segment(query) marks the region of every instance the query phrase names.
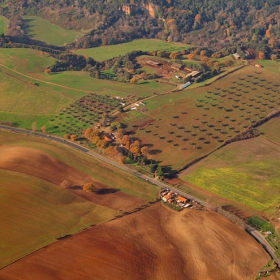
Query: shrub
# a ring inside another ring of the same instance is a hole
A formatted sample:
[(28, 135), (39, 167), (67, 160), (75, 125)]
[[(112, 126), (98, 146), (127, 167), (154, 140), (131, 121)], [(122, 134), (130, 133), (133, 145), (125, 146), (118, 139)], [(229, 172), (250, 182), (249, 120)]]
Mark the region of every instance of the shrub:
[(83, 187), (83, 190), (87, 192), (96, 192), (97, 190), (97, 188), (93, 182), (88, 182), (90, 183), (86, 183)]

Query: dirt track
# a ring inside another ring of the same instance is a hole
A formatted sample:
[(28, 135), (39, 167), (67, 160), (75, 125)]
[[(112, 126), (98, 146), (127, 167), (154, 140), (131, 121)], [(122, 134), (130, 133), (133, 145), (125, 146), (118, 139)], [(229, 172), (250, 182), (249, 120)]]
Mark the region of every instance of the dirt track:
[(238, 228), (230, 222), (216, 213), (187, 210), (180, 212), (173, 212), (158, 203), (142, 211), (95, 227), (70, 238), (62, 240), (43, 249), (19, 261), (0, 271), (0, 279), (5, 280), (30, 280), (34, 279), (53, 280), (60, 280), (69, 279), (73, 280), (92, 279), (134, 279), (159, 279), (163, 280), (172, 279), (189, 279), (193, 280), (210, 279), (216, 280), (235, 279), (255, 279), (258, 272), (266, 263), (269, 258), (260, 245), (246, 233)]

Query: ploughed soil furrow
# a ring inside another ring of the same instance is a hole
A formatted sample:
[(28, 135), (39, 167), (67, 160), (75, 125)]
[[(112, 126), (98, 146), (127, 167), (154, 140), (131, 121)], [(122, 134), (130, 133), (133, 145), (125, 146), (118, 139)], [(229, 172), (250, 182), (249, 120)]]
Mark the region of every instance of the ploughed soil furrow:
[(270, 259), (261, 246), (249, 235), (221, 216), (213, 212), (191, 210), (191, 209), (175, 212), (158, 203), (138, 212), (95, 227), (74, 236), (57, 242), (7, 267), (0, 271), (0, 280), (30, 280), (34, 279), (55, 280), (105, 279), (109, 280), (128, 279), (139, 280), (156, 279), (167, 280), (182, 279), (198, 280), (205, 279), (222, 280), (229, 279), (233, 280), (250, 279), (255, 279), (258, 272)]

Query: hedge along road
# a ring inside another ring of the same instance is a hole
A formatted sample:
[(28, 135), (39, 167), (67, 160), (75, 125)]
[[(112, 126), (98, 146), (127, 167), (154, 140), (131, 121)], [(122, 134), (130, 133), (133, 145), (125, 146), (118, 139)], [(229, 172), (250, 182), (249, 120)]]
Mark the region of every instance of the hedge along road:
[[(165, 189), (169, 189), (179, 194), (188, 198), (189, 199), (194, 200), (204, 206), (206, 206), (206, 202), (203, 201), (197, 198), (170, 186), (167, 184), (150, 177), (116, 162), (105, 157), (95, 152), (83, 147), (82, 146), (59, 137), (41, 133), (13, 127), (3, 126), (5, 125), (0, 125), (0, 129), (7, 130), (13, 132), (30, 135), (47, 139), (55, 141), (63, 144), (78, 150), (87, 154), (97, 159), (113, 166), (131, 174), (150, 183), (158, 186)], [(262, 234), (250, 226), (246, 224), (245, 230), (251, 235), (258, 241), (275, 261), (280, 268), (280, 261), (275, 254), (275, 250), (272, 247), (263, 236)]]

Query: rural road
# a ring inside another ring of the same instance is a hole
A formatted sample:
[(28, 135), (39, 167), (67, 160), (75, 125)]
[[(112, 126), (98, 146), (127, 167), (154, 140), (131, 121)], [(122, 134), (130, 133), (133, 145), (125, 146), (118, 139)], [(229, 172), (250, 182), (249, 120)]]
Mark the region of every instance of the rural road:
[[(83, 152), (97, 159), (113, 166), (131, 174), (150, 183), (158, 186), (162, 188), (167, 188), (179, 194), (188, 198), (189, 199), (194, 200), (200, 204), (206, 207), (206, 202), (170, 186), (165, 183), (143, 174), (128, 167), (124, 165), (107, 158), (95, 152), (81, 146), (75, 143), (56, 136), (41, 133), (18, 128), (0, 125), (0, 129), (7, 130), (13, 132), (35, 136), (55, 141), (71, 147)], [(274, 250), (261, 233), (250, 226), (246, 224), (245, 230), (251, 235), (258, 241), (275, 261), (280, 268), (280, 261), (275, 254)]]

